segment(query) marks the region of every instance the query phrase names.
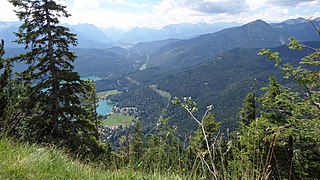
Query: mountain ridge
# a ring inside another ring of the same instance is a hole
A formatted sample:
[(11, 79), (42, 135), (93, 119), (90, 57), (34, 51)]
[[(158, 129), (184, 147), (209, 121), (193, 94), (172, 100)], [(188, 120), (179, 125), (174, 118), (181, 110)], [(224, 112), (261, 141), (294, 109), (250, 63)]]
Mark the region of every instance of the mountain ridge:
[[(260, 47), (273, 47), (278, 46), (284, 43), (279, 33), (272, 29), (272, 27), (267, 23), (261, 20), (259, 20), (237, 27), (229, 28), (213, 33), (201, 35), (195, 38), (187, 40), (182, 40), (168, 45), (163, 47), (151, 56), (150, 60), (151, 66), (169, 66), (184, 67), (197, 64), (205, 60), (209, 57), (213, 57), (218, 54), (234, 48), (241, 47), (255, 48)], [(201, 53), (198, 51), (201, 50)]]

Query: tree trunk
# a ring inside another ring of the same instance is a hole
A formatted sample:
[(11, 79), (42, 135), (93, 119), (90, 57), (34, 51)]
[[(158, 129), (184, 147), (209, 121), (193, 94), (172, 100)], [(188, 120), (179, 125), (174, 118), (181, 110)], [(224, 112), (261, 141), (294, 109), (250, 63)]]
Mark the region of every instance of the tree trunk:
[(51, 95), (52, 101), (52, 107), (51, 112), (52, 118), (51, 116), (51, 121), (53, 125), (53, 133), (52, 135), (54, 139), (59, 137), (60, 135), (60, 133), (58, 127), (59, 123), (58, 122), (59, 99), (58, 100), (59, 82), (57, 76), (58, 75), (57, 70), (57, 68), (55, 66), (55, 62), (53, 49), (52, 36), (51, 32), (50, 15), (49, 11), (47, 7), (47, 0), (45, 0), (44, 3), (45, 12), (46, 20), (46, 24), (48, 39), (48, 45), (49, 59), (49, 67), (50, 71), (52, 74), (52, 85), (53, 91)]

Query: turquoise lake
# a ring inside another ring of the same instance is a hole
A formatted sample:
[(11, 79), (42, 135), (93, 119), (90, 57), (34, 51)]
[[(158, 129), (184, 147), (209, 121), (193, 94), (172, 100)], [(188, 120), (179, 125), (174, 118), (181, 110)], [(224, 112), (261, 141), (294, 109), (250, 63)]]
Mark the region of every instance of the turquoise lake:
[[(103, 115), (103, 116), (107, 114), (108, 112), (109, 114), (114, 106), (114, 104), (112, 104), (108, 103), (106, 99), (102, 99), (104, 100), (99, 100), (98, 105), (96, 111), (98, 115)], [(84, 76), (86, 77), (81, 77), (82, 80), (91, 80), (96, 81), (101, 80), (101, 78), (97, 76)]]
[(98, 105), (96, 111), (98, 114), (99, 115), (105, 115), (110, 112), (111, 112), (111, 111), (114, 106), (114, 104), (111, 104), (106, 101), (108, 100), (103, 99), (105, 100), (99, 100)]

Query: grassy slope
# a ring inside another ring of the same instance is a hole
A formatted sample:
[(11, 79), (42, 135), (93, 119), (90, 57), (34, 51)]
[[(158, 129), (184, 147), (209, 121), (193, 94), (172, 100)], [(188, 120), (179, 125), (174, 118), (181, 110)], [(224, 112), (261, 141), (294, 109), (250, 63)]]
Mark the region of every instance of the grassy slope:
[(142, 65), (139, 70), (142, 71), (146, 69), (147, 69), (147, 63), (146, 63)]
[(107, 96), (116, 94), (120, 94), (121, 92), (117, 90), (109, 90), (111, 91), (98, 92), (97, 95), (98, 99), (102, 99), (106, 97)]
[(123, 115), (114, 114), (107, 117), (109, 118), (102, 120), (102, 124), (108, 126), (117, 126), (124, 125), (128, 124), (129, 125), (132, 121), (134, 118), (133, 116)]
[(156, 173), (150, 174), (141, 173), (128, 169), (117, 171), (105, 171), (101, 169), (82, 164), (76, 161), (69, 159), (63, 152), (63, 151), (52, 148), (51, 149), (43, 148), (34, 145), (20, 144), (15, 144), (6, 140), (0, 140), (0, 179), (182, 179), (175, 175), (165, 175)]

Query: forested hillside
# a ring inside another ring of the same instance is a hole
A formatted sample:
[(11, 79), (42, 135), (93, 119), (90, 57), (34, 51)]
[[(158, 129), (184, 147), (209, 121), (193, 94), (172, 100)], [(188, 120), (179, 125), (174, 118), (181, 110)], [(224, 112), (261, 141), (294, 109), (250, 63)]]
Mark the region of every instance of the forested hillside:
[[(159, 115), (155, 117), (150, 108), (154, 108), (153, 103), (157, 104), (158, 112), (164, 109), (166, 110), (164, 115), (173, 119), (169, 122), (178, 126), (181, 132), (188, 132), (196, 127), (185, 112), (175, 108), (171, 104), (167, 107), (167, 103), (155, 103), (159, 101), (167, 101), (167, 98), (155, 93), (153, 95), (145, 92), (153, 92), (148, 85), (156, 84), (159, 89), (166, 91), (171, 94), (172, 97), (176, 96), (181, 97), (193, 97), (198, 103), (200, 108), (200, 112), (204, 111), (206, 106), (212, 104), (216, 107), (213, 112), (217, 115), (217, 120), (222, 122), (222, 127), (232, 129), (238, 126), (237, 120), (242, 101), (249, 91), (254, 91), (259, 94), (261, 93), (260, 88), (264, 86), (269, 82), (267, 80), (270, 75), (280, 78), (281, 82), (290, 86), (294, 86), (293, 81), (289, 80), (281, 80), (283, 73), (273, 67), (273, 63), (258, 55), (259, 49), (252, 49), (238, 48), (222, 54), (198, 65), (184, 69), (178, 72), (169, 69), (161, 70), (164, 68), (152, 68), (127, 75), (141, 84), (137, 85), (123, 78), (121, 87), (128, 87), (128, 92), (111, 97), (113, 101), (119, 102), (119, 106), (130, 106), (134, 105), (146, 112), (147, 117), (141, 119), (146, 129), (158, 121)], [(307, 55), (308, 51), (292, 52), (285, 46), (281, 46), (271, 49), (282, 54), (285, 61), (295, 63), (302, 57)], [(306, 43), (313, 47), (320, 47), (319, 41)]]

